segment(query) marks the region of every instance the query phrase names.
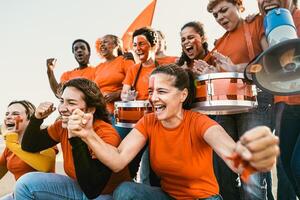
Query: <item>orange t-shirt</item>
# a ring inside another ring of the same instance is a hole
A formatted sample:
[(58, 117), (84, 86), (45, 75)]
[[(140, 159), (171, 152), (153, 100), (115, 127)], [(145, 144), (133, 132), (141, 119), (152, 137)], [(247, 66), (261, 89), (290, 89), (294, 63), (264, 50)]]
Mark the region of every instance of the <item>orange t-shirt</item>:
[(242, 23), (239, 27), (232, 31), (226, 34), (229, 34), (223, 38), (223, 37), (216, 42), (216, 46), (217, 46), (216, 50), (222, 54), (226, 56), (231, 57), (230, 58), (234, 64), (248, 63), (254, 58), (250, 58), (249, 54), (246, 40), (245, 36), (245, 32), (246, 28), (243, 26), (248, 26), (252, 41), (254, 54), (257, 55), (262, 52), (262, 49), (260, 45), (260, 42), (264, 34), (263, 24), (259, 17), (257, 17), (250, 23)]
[[(280, 102), (284, 102), (290, 105), (299, 105), (300, 103), (300, 95), (292, 95), (290, 96), (275, 96), (274, 98), (274, 102), (276, 103)], [(300, 11), (297, 7), (292, 14), (293, 18), (297, 31), (298, 39), (300, 36)]]
[[(68, 130), (62, 127), (62, 121), (60, 120), (55, 122), (55, 123), (48, 127), (48, 132), (50, 137), (54, 140), (61, 143), (62, 150), (64, 162), (64, 170), (69, 177), (76, 179), (76, 174), (74, 165), (73, 160), (72, 151), (72, 147), (68, 139)], [(113, 127), (109, 124), (101, 120), (96, 120), (93, 126), (94, 130), (99, 137), (105, 142), (109, 144), (117, 147), (120, 143), (121, 139), (119, 135)], [(107, 194), (112, 192), (121, 182), (130, 180), (130, 176), (127, 167), (119, 173), (112, 173), (110, 179), (105, 188), (102, 192), (102, 194)], [(95, 158), (93, 153), (91, 150), (91, 155)]]
[(69, 80), (76, 78), (84, 78), (88, 79), (92, 81), (94, 80), (95, 72), (95, 68), (90, 66), (85, 67), (87, 68), (81, 69), (74, 69), (70, 71), (64, 72), (61, 77), (60, 80), (61, 83), (64, 83), (68, 81)]
[(29, 172), (37, 171), (25, 162), (22, 160), (20, 158), (7, 148), (5, 148), (0, 158), (0, 165), (5, 166), (7, 167), (8, 171), (12, 173), (14, 176), (16, 180), (23, 175)]
[[(148, 84), (150, 75), (155, 68), (155, 64), (144, 67), (143, 66), (140, 72), (139, 77), (136, 84), (136, 90), (138, 93), (136, 100), (144, 100), (148, 99)], [(123, 82), (123, 84), (130, 85), (130, 86), (133, 85), (136, 75), (140, 66), (140, 63), (134, 65), (129, 68), (125, 78)]]
[(141, 132), (149, 141), (149, 149), (151, 166), (154, 171), (161, 179), (161, 186), (163, 190), (176, 199), (185, 199), (206, 198), (219, 193), (218, 184), (215, 177), (213, 169), (212, 156), (213, 150), (205, 141), (203, 137), (207, 129), (218, 124), (205, 115), (191, 111), (184, 111), (184, 119), (178, 127), (171, 129), (166, 128), (162, 126), (161, 122), (157, 120), (154, 113), (145, 115), (136, 125), (135, 128)]
[(172, 56), (164, 56), (166, 57), (156, 58), (156, 61), (161, 65), (169, 64), (174, 63), (176, 63), (177, 59), (178, 59), (178, 57)]
[[(97, 84), (103, 95), (113, 92), (120, 91), (122, 90), (122, 82), (124, 79), (126, 75), (127, 71), (130, 66), (134, 65), (134, 62), (131, 60), (127, 60), (122, 57), (124, 56), (120, 56), (113, 60), (114, 61), (101, 63), (96, 67), (95, 77), (94, 82)], [(107, 103), (107, 108), (110, 113), (113, 113), (114, 109), (114, 104), (113, 102), (111, 103)]]

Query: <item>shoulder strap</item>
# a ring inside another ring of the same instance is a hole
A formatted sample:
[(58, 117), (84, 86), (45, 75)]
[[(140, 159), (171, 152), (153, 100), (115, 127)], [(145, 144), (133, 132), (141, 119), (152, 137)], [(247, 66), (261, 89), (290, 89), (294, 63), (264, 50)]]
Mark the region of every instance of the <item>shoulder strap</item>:
[(247, 46), (248, 52), (249, 61), (250, 60), (252, 60), (255, 56), (254, 49), (251, 37), (251, 34), (249, 28), (249, 24), (248, 24), (243, 21), (243, 26), (245, 38)]
[(142, 67), (142, 63), (141, 63), (138, 70), (133, 83), (131, 87), (132, 90), (135, 90), (136, 84), (140, 74)]

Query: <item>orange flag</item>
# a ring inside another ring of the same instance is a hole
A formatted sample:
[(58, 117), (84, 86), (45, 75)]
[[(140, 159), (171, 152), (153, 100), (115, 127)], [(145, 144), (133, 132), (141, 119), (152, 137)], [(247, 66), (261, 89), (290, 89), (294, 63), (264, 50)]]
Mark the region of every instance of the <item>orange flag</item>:
[(124, 34), (122, 38), (125, 51), (131, 49), (132, 43), (132, 35), (135, 30), (139, 28), (141, 28), (145, 26), (151, 26), (157, 0), (153, 0), (136, 18), (131, 24), (128, 28), (126, 32)]

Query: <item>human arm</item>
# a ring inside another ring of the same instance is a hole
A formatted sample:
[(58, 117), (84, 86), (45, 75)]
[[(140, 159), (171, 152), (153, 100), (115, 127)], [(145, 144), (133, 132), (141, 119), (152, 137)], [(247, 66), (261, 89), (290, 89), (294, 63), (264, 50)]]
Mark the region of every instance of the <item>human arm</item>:
[(96, 157), (104, 164), (116, 173), (120, 171), (129, 164), (143, 147), (146, 143), (146, 138), (137, 129), (133, 129), (122, 141), (118, 148), (107, 143), (98, 136), (92, 127), (93, 117), (92, 113), (85, 113), (78, 109), (77, 108), (69, 118), (68, 129), (70, 133), (70, 137), (80, 137), (89, 147), (94, 152)]
[(23, 136), (21, 144), (22, 149), (29, 152), (38, 152), (53, 146), (58, 143), (49, 136), (47, 128), (43, 129), (40, 129), (41, 124), (43, 123), (43, 119), (44, 119), (50, 115), (55, 109), (52, 102), (42, 102), (37, 108), (34, 115), (32, 116)]
[(77, 180), (81, 188), (87, 197), (91, 199), (96, 197), (101, 194), (101, 192), (105, 187), (110, 178), (112, 172), (109, 168), (104, 165), (97, 159), (93, 159), (89, 151), (88, 147), (79, 137), (73, 137), (69, 139), (72, 148), (72, 152), (75, 169)]
[(216, 51), (213, 51), (212, 54), (215, 59), (215, 63), (218, 70), (218, 71), (222, 71), (233, 72), (238, 72), (243, 73), (248, 63), (244, 63), (236, 64), (233, 63), (230, 58)]
[(197, 60), (195, 59), (194, 61), (192, 70), (195, 75), (201, 75), (210, 73), (214, 73), (218, 72), (218, 69), (215, 67), (211, 65), (209, 65), (206, 61), (202, 60)]
[(234, 167), (234, 162), (227, 158), (231, 157), (235, 154), (239, 155), (243, 161), (245, 161), (258, 171), (269, 171), (275, 163), (277, 155), (279, 154), (278, 139), (276, 136), (272, 135), (268, 128), (263, 126), (252, 129), (246, 132), (240, 139), (236, 144), (220, 125), (216, 125), (211, 127), (205, 132), (204, 137), (205, 140), (213, 149), (225, 162), (232, 170), (238, 173), (241, 173), (241, 169), (237, 169), (235, 165)]
[(108, 93), (107, 92), (104, 96), (105, 101), (108, 102), (113, 102), (119, 100), (120, 100), (121, 92), (121, 90), (119, 90), (114, 92)]
[(56, 96), (57, 96), (57, 92), (59, 85), (54, 74), (54, 71), (56, 60), (55, 58), (50, 58), (46, 60), (47, 70), (47, 74), (49, 83), (52, 91), (55, 95)]
[(123, 84), (122, 92), (121, 93), (121, 97), (122, 101), (132, 101), (136, 99), (137, 95), (137, 91), (133, 90), (131, 90), (131, 86), (126, 84)]
[(6, 166), (5, 153), (7, 150), (6, 148), (2, 153), (0, 159), (0, 180), (8, 171), (8, 170)]
[(4, 165), (0, 165), (0, 179), (5, 176), (5, 175), (8, 171), (7, 167)]

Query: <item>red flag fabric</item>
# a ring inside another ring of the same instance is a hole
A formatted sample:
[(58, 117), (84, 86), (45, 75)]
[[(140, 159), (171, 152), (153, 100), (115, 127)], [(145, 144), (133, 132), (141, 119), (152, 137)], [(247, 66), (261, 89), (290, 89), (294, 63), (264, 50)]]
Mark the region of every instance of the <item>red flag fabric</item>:
[(123, 42), (123, 46), (125, 50), (126, 51), (130, 50), (132, 46), (132, 35), (135, 30), (139, 28), (141, 28), (145, 26), (151, 26), (157, 0), (153, 0), (136, 18), (131, 24), (128, 28), (127, 30), (124, 34), (122, 38)]

